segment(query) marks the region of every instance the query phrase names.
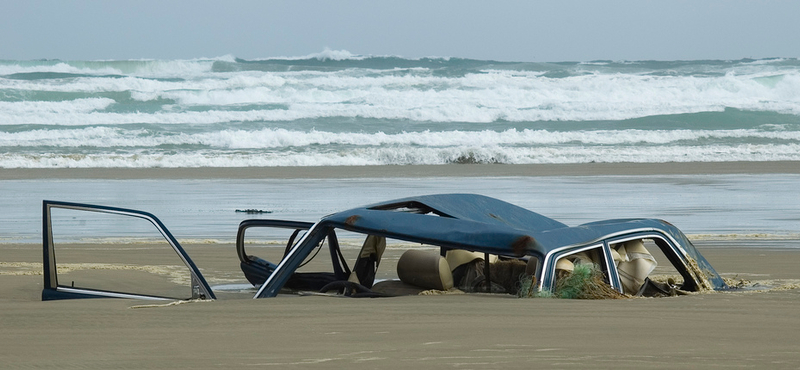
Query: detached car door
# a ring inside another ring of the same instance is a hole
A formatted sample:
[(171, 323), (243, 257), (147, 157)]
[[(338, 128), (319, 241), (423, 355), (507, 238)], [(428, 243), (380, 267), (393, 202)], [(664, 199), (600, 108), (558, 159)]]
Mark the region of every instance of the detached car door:
[(209, 299), (216, 298), (210, 287), (187, 253), (159, 219), (150, 213), (129, 209), (45, 200), (43, 204), (43, 267), (44, 283), (41, 300), (112, 297), (156, 300)]

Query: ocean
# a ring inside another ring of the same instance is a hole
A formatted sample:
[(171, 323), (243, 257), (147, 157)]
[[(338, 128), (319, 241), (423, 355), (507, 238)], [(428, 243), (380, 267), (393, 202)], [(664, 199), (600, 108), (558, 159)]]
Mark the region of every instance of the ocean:
[(230, 56), (190, 60), (26, 61), (0, 60), (0, 168), (203, 167), (399, 165), (466, 163), (528, 164), (532, 163), (790, 161), (800, 160), (800, 59), (669, 61), (604, 61), (549, 63), (488, 61), (454, 58), (407, 59), (389, 56), (358, 56), (345, 51), (326, 51), (311, 56), (244, 60)]
[[(244, 60), (229, 56), (189, 60), (29, 61), (0, 60), (0, 179), (4, 169), (35, 168), (165, 168), (402, 165), (474, 163), (507, 164), (621, 162), (650, 163), (675, 162), (800, 161), (800, 59), (672, 61), (605, 61), (548, 63), (487, 61), (455, 58), (406, 59), (388, 56), (358, 56), (345, 51), (326, 51), (310, 56)], [(799, 175), (770, 174), (762, 175), (731, 175), (431, 178), (350, 179), (70, 180), (42, 179), (0, 181), (0, 243), (28, 243), (41, 241), (41, 201), (45, 199), (89, 203), (146, 210), (161, 218), (180, 240), (233, 242), (238, 222), (246, 218), (278, 218), (311, 221), (335, 211), (398, 197), (449, 192), (478, 193), (503, 199), (572, 225), (609, 218), (644, 217), (665, 218), (696, 238), (800, 238), (800, 197), (796, 196)], [(245, 215), (235, 209), (268, 209), (269, 215)], [(114, 234), (114, 230), (89, 230)]]

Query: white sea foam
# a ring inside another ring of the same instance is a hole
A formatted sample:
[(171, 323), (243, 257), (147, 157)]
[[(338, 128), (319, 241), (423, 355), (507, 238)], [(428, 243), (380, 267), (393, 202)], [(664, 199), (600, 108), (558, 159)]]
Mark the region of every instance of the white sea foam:
[(58, 62), (54, 64), (0, 64), (0, 76), (21, 73), (35, 73), (48, 72), (59, 73), (82, 74), (110, 75), (111, 74), (122, 74), (121, 70), (108, 66), (97, 68), (79, 67), (71, 65), (67, 62)]
[(21, 63), (0, 63), (0, 76), (13, 74), (50, 72), (70, 74), (96, 76), (115, 75), (124, 75), (144, 77), (194, 77), (211, 72), (211, 67), (215, 61), (235, 62), (235, 58), (229, 55), (213, 58), (206, 58), (186, 60), (149, 60), (143, 59), (139, 60), (79, 61), (61, 61), (53, 63), (37, 63), (33, 62)]
[[(176, 101), (178, 108), (212, 107), (202, 118), (190, 112), (158, 112), (153, 114), (99, 115), (61, 119), (46, 115), (51, 111), (45, 107), (40, 111), (34, 106), (27, 110), (4, 115), (2, 122), (8, 124), (47, 122), (51, 124), (112, 124), (138, 122), (216, 123), (234, 121), (281, 121), (330, 117), (354, 117), (445, 122), (550, 121), (622, 120), (647, 116), (720, 111), (729, 108), (800, 115), (800, 74), (796, 72), (769, 77), (731, 74), (713, 78), (596, 74), (553, 79), (517, 71), (511, 72), (473, 73), (453, 78), (417, 74), (362, 76), (343, 71), (332, 73), (313, 72), (283, 73), (248, 72), (222, 78), (215, 76), (180, 81), (144, 79), (136, 77), (110, 78), (106, 77), (78, 78), (69, 82), (2, 80), (0, 87), (26, 91), (81, 92), (129, 92), (133, 99), (144, 102), (166, 99)], [(232, 112), (214, 112), (214, 107), (240, 106), (246, 104), (277, 104), (287, 107), (281, 110), (256, 110)]]
[(165, 60), (143, 61), (129, 61), (119, 67), (124, 73), (135, 76), (151, 77), (182, 78), (191, 78), (205, 75), (210, 73), (214, 60)]
[(130, 130), (107, 127), (89, 127), (72, 130), (35, 130), (10, 133), (0, 132), (0, 147), (96, 147), (100, 148), (151, 147), (162, 145), (199, 145), (224, 149), (256, 149), (304, 147), (324, 145), (416, 147), (414, 148), (467, 146), (476, 147), (499, 146), (538, 146), (567, 144), (573, 145), (694, 145), (705, 140), (724, 141), (728, 139), (741, 139), (746, 142), (761, 139), (800, 142), (800, 131), (724, 130), (611, 130), (577, 131), (520, 130), (512, 129), (501, 131), (484, 130), (478, 131), (434, 131), (404, 132), (395, 134), (354, 132), (301, 131), (282, 129), (263, 129), (254, 131), (238, 130), (227, 130), (190, 134), (184, 133), (168, 134), (139, 129)]
[(365, 97), (368, 101), (359, 104), (337, 103), (324, 103), (324, 95), (330, 95), (321, 91), (315, 103), (286, 103), (285, 99), (268, 102), (262, 99), (261, 103), (287, 104), (285, 109), (181, 111), (165, 111), (153, 113), (135, 112), (128, 113), (98, 112), (109, 101), (101, 99), (96, 107), (86, 111), (86, 103), (79, 99), (74, 101), (79, 107), (61, 109), (75, 114), (65, 115), (55, 112), (53, 107), (57, 105), (67, 106), (74, 103), (19, 103), (5, 103), (14, 110), (0, 111), (0, 125), (31, 124), (60, 125), (114, 125), (136, 123), (171, 124), (208, 124), (232, 122), (278, 122), (331, 117), (383, 119), (449, 123), (454, 122), (489, 123), (501, 120), (512, 122), (611, 120), (622, 120), (649, 116), (709, 112), (721, 112), (728, 108), (757, 111), (770, 111), (788, 114), (800, 115), (800, 104), (786, 101), (763, 102), (747, 101), (736, 104), (730, 100), (713, 104), (696, 104), (689, 102), (684, 106), (669, 106), (665, 103), (646, 106), (631, 105), (614, 109), (614, 104), (595, 101), (569, 102), (530, 108), (507, 106), (490, 107), (481, 105), (478, 101), (461, 100), (456, 97), (437, 97), (438, 103), (431, 100), (437, 98), (425, 93), (420, 93), (391, 105), (391, 97), (376, 103), (371, 102), (382, 98)]
[(255, 59), (260, 61), (279, 60), (305, 60), (309, 59), (328, 60), (342, 61), (343, 60), (362, 60), (368, 57), (366, 56), (355, 55), (346, 50), (333, 50), (326, 47), (322, 52), (309, 54), (305, 56), (291, 57), (286, 56)]
[(116, 102), (112, 99), (106, 98), (86, 98), (67, 101), (30, 101), (8, 102), (0, 101), (0, 121), (4, 121), (0, 125), (5, 124), (25, 123), (25, 120), (17, 120), (13, 117), (36, 117), (40, 115), (46, 116), (55, 115), (68, 115), (87, 114), (99, 110), (105, 109), (110, 105)]
[(332, 50), (326, 47), (322, 52), (309, 55), (301, 58), (306, 59), (316, 59), (325, 60), (327, 59), (340, 61), (343, 60), (357, 60), (365, 58), (362, 56), (355, 55), (345, 50)]

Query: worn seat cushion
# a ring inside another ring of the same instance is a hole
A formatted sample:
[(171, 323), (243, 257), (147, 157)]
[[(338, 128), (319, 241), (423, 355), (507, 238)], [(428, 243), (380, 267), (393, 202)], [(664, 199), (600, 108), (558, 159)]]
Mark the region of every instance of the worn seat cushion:
[(397, 264), (397, 273), (399, 278), (402, 282), (427, 289), (448, 290), (453, 287), (453, 276), (447, 260), (435, 251), (409, 250), (402, 254)]

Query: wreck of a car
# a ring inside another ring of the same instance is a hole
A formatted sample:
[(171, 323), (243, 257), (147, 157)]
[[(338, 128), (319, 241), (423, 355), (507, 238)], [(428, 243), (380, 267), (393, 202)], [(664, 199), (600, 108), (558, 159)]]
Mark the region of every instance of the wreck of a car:
[[(591, 263), (601, 270), (607, 283), (616, 291), (631, 295), (643, 295), (655, 263), (644, 242), (658, 248), (674, 267), (682, 279), (672, 279), (670, 287), (680, 291), (718, 290), (728, 288), (723, 280), (680, 230), (665, 221), (650, 219), (631, 219), (600, 221), (572, 227), (528, 210), (493, 198), (470, 194), (442, 194), (400, 199), (352, 209), (327, 216), (313, 224), (271, 220), (242, 221), (237, 240), (237, 249), (243, 270), (251, 283), (261, 285), (255, 297), (273, 297), (282, 292), (327, 291), (334, 287), (343, 292), (369, 296), (387, 294), (382, 288), (374, 280), (388, 238), (438, 249), (409, 248), (397, 261), (397, 275), (401, 282), (427, 289), (447, 290), (453, 287), (467, 291), (516, 293), (519, 287), (512, 286), (526, 275), (530, 276), (537, 290), (553, 290), (559, 269), (570, 270), (574, 265)], [(284, 258), (276, 265), (245, 253), (245, 230), (253, 227), (290, 228), (295, 230), (287, 243)], [(338, 235), (343, 232), (361, 234), (364, 242), (351, 272), (341, 253)], [(325, 272), (300, 273), (297, 268), (316, 255), (326, 244), (333, 265)], [(502, 273), (492, 273), (493, 268), (501, 268)], [(295, 242), (299, 232), (303, 236)]]
[[(449, 291), (518, 294), (526, 278), (530, 289), (537, 292), (552, 292), (560, 278), (579, 266), (590, 266), (599, 271), (602, 281), (611, 290), (625, 296), (660, 296), (688, 292), (729, 289), (724, 281), (679, 229), (665, 221), (654, 219), (622, 219), (594, 222), (572, 227), (534, 212), (497, 199), (475, 194), (440, 194), (399, 199), (351, 209), (326, 216), (314, 223), (300, 221), (253, 219), (241, 221), (236, 240), (236, 250), (245, 279), (258, 288), (253, 298), (275, 297), (281, 294), (317, 294), (371, 297), (416, 294), (426, 291)], [(191, 271), (192, 298), (215, 298), (212, 290), (177, 242), (154, 216), (136, 211), (87, 205), (44, 201), (44, 233), (45, 283), (43, 300), (84, 296), (115, 296), (108, 292), (74, 291), (57, 283), (52, 238), (49, 234), (49, 211), (55, 207), (121, 214), (148, 219), (156, 225)], [(276, 264), (251, 254), (251, 233), (255, 230), (281, 236), (282, 256)], [(652, 274), (656, 265), (652, 252), (658, 253), (672, 265), (675, 275), (657, 282)], [(398, 258), (392, 263), (382, 263), (387, 246)], [(349, 257), (342, 250), (358, 252)]]

